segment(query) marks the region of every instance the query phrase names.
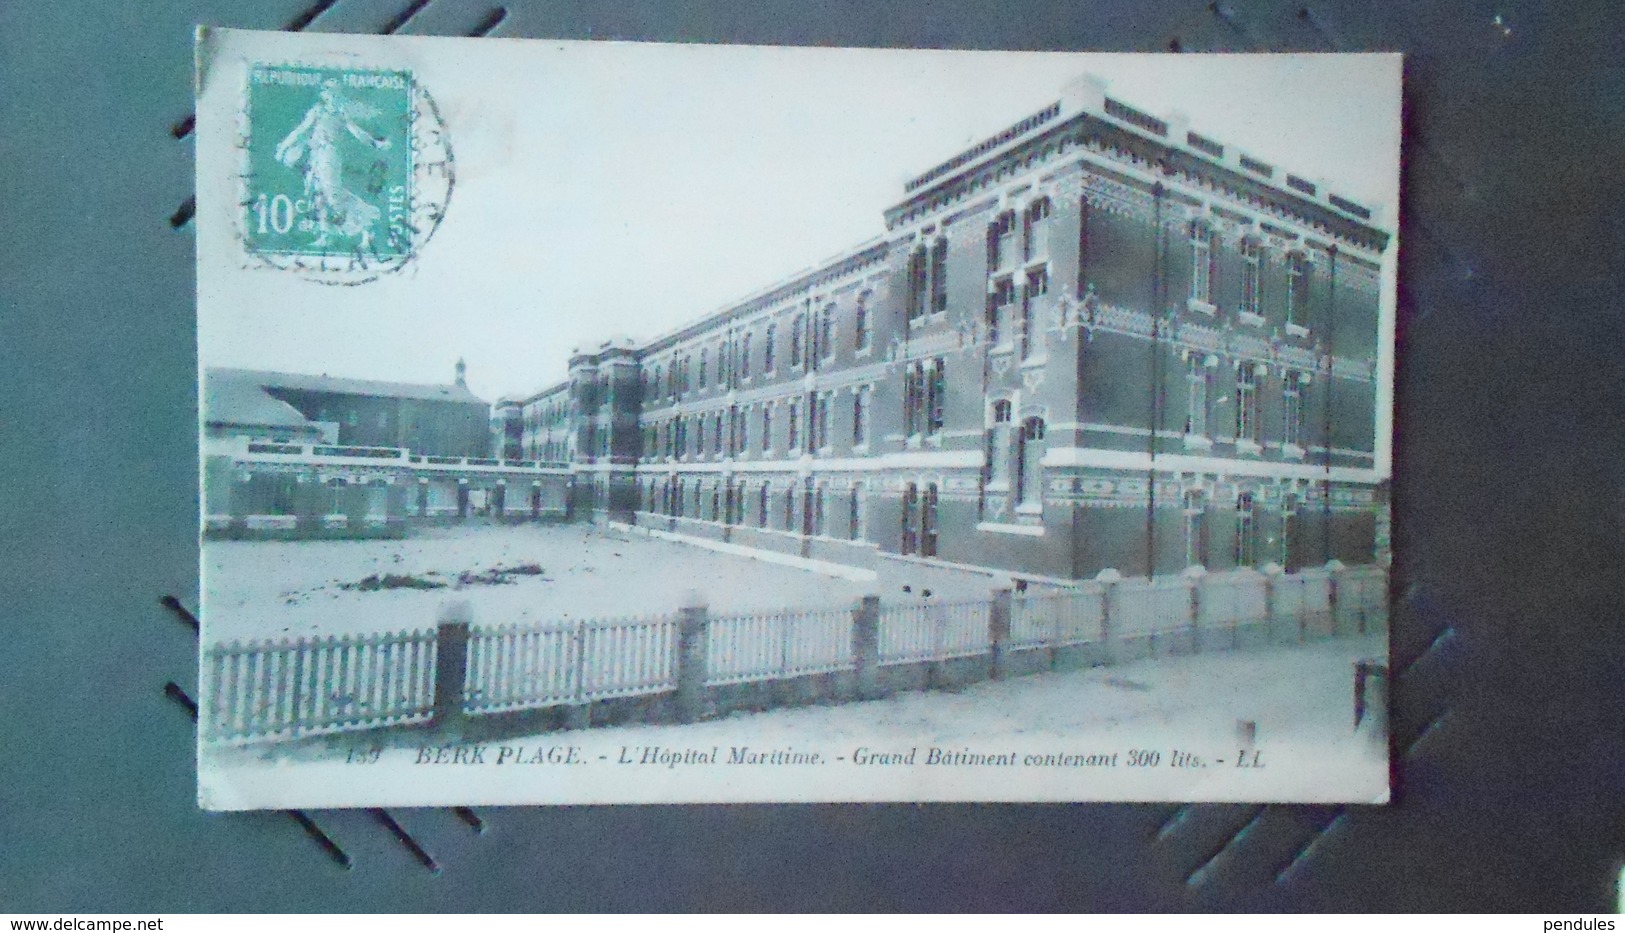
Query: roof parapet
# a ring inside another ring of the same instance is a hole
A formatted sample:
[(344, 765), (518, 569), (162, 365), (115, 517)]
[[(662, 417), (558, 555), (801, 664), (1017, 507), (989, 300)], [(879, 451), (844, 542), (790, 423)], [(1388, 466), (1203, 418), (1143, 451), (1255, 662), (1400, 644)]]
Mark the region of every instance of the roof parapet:
[(1191, 129), (1189, 116), (1177, 111), (1158, 117), (1107, 95), (1107, 82), (1092, 74), (1082, 74), (1064, 87), (1057, 102), (904, 183), (905, 205), (940, 183), (979, 164), (989, 162), (1028, 139), (1048, 132), (1084, 113), (1235, 172), (1263, 182), (1283, 192), (1366, 225), (1381, 224), (1383, 211), (1333, 193), (1319, 180), (1309, 180)]

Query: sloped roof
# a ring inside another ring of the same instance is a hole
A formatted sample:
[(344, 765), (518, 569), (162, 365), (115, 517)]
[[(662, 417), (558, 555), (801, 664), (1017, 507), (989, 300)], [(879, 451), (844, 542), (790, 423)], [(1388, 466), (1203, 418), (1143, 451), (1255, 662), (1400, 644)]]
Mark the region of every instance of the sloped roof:
[(290, 405), (270, 395), (260, 380), (252, 378), (260, 374), (240, 370), (207, 369), (203, 378), (202, 405), (205, 421), (209, 423), (293, 428), (314, 427), (314, 423), (308, 420)]
[(205, 421), (217, 423), (264, 425), (279, 427), (299, 427), (313, 424), (292, 406), (274, 397), (267, 389), (279, 389), (349, 395), (486, 404), (464, 386), (405, 383), (231, 368), (209, 368), (205, 371), (202, 398)]

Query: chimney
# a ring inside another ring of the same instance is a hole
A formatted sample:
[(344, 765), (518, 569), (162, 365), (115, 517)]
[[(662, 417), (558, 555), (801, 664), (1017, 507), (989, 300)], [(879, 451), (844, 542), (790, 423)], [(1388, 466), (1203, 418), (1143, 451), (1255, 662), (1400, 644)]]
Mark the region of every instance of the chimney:
[(1092, 74), (1084, 74), (1075, 79), (1063, 88), (1061, 97), (1062, 109), (1067, 112), (1082, 110), (1098, 113), (1104, 109), (1104, 102), (1107, 86), (1105, 81)]

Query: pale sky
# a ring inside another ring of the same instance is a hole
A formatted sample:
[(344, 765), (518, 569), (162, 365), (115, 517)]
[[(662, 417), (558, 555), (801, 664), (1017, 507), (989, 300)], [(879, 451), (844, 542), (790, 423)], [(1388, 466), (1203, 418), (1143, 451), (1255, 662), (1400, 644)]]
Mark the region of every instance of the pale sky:
[[(1108, 81), (1108, 94), (1154, 115), (1185, 112), (1195, 130), (1377, 209), (1385, 229), (1397, 218), (1400, 58), (1394, 55), (1304, 56), (1130, 55), (819, 49), (236, 33), (246, 59), (319, 61), (325, 54), (378, 67), (410, 67), (442, 108), (456, 161), (456, 188), (440, 230), (409, 269), (356, 288), (315, 284), (286, 271), (243, 267), (228, 236), (230, 204), (209, 217), (200, 193), (200, 358), (203, 363), (416, 382), (449, 382), (456, 358), (467, 359), (471, 389), (487, 399), (528, 394), (563, 377), (570, 348), (622, 334), (643, 340), (719, 308), (884, 232), (882, 210), (902, 199), (902, 182), (1051, 103), (1070, 80), (1089, 72)], [(235, 125), (224, 118), (241, 89), (206, 88), (215, 106), (199, 106), (200, 172), (207, 163), (201, 147), (228, 144)]]

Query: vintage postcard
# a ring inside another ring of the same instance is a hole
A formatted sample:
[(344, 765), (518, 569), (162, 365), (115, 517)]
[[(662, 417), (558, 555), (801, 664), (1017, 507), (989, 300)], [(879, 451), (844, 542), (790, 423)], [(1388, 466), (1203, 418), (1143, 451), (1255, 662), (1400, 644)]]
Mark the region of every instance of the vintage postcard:
[(372, 37), (202, 29), (198, 34), (197, 195), (202, 574), (200, 803), (208, 809), (385, 805), (798, 801), (1387, 801), (1389, 500), (1401, 67), (1398, 55), (1095, 55)]

